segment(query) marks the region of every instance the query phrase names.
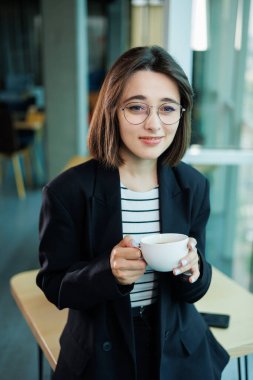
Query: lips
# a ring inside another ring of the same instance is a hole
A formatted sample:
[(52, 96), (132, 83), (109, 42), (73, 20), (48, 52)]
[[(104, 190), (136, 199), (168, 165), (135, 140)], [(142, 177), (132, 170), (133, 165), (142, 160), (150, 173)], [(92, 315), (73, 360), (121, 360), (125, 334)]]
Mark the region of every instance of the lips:
[(160, 143), (160, 142), (163, 138), (163, 136), (152, 137), (150, 136), (142, 136), (144, 137), (139, 137), (140, 140), (144, 143), (150, 145), (156, 145)]
[(155, 137), (153, 136), (146, 136), (142, 137), (138, 137), (142, 140), (152, 140), (150, 141), (154, 140), (152, 141), (160, 140), (164, 137), (162, 136)]

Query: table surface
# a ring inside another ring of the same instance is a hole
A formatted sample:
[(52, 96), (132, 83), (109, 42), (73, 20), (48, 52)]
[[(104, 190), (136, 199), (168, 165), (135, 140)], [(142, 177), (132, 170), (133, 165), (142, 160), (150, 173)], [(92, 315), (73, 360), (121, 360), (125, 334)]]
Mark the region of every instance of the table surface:
[(210, 288), (205, 296), (199, 301), (195, 305), (199, 311), (204, 312), (226, 314), (230, 315), (229, 329), (211, 328), (211, 329), (216, 338), (228, 352), (231, 357), (237, 357), (247, 355), (253, 353), (253, 294), (246, 290), (233, 280), (218, 270), (213, 267), (213, 276)]
[(55, 369), (60, 349), (59, 340), (60, 335), (66, 322), (68, 310), (66, 309), (60, 311), (52, 304), (48, 301), (41, 290), (37, 286), (35, 282), (35, 278), (38, 271), (36, 270), (23, 272), (12, 277), (10, 282), (12, 295), (32, 332), (37, 342), (43, 351), (52, 369)]
[[(228, 352), (231, 357), (237, 357), (253, 353), (253, 294), (244, 289), (231, 279), (213, 267), (213, 277), (211, 285), (206, 295), (196, 303), (197, 310), (205, 312), (230, 314), (230, 324), (228, 329), (223, 329), (213, 328), (211, 329), (216, 338)], [(10, 283), (12, 295), (32, 332), (37, 342), (43, 351), (51, 367), (55, 369), (56, 364), (60, 348), (59, 343), (59, 337), (67, 320), (67, 309), (59, 311), (56, 307), (47, 300), (41, 290), (36, 286), (35, 281), (37, 270), (23, 272), (12, 277)]]

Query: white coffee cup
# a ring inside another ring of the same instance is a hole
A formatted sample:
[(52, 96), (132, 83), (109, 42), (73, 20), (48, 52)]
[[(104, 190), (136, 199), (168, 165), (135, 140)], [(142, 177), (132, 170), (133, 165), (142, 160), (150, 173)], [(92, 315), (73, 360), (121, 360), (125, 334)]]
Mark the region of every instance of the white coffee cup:
[(141, 239), (140, 246), (142, 253), (143, 257), (147, 263), (150, 267), (157, 271), (164, 272), (171, 271), (178, 266), (179, 262), (188, 252), (187, 246), (189, 238), (187, 235), (176, 233), (166, 233), (164, 234), (159, 234), (149, 235)]

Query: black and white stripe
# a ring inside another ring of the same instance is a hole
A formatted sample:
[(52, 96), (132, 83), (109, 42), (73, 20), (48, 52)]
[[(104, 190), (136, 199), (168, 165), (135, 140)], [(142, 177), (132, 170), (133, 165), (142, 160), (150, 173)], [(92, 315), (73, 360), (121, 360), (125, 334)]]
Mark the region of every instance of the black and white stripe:
[[(137, 192), (127, 189), (125, 186), (121, 185), (121, 196), (122, 220), (123, 236), (131, 235), (134, 239), (137, 246), (144, 235), (151, 234), (160, 233), (159, 206), (159, 196), (158, 187), (146, 192)], [(132, 291), (130, 294), (131, 304), (132, 307), (143, 306), (148, 305), (156, 301), (158, 295), (157, 274), (148, 266), (145, 274), (136, 282)]]

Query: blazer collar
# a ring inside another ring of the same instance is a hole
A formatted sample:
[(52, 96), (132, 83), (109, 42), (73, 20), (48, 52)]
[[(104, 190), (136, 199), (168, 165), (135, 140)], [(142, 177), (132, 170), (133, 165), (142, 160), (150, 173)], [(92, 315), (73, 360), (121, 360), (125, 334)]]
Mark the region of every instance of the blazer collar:
[(160, 196), (168, 198), (173, 198), (178, 195), (182, 191), (176, 179), (175, 173), (173, 168), (164, 165), (158, 162), (158, 179), (160, 191)]
[(180, 213), (179, 212), (182, 206), (181, 201), (183, 190), (178, 183), (175, 171), (173, 168), (158, 164), (158, 171), (159, 191), (160, 213), (160, 221), (161, 233), (172, 232), (180, 232), (177, 230), (179, 226), (176, 220)]
[[(122, 237), (121, 202), (120, 185), (120, 178), (118, 169), (106, 168), (98, 163), (97, 166), (97, 172), (93, 197), (93, 206), (96, 206), (95, 219), (100, 225), (108, 222), (111, 226), (111, 232), (113, 236), (113, 240), (120, 241)], [(180, 232), (181, 220), (183, 213), (184, 215), (182, 196), (186, 190), (180, 186), (175, 169), (162, 165), (158, 160), (158, 165), (157, 169), (158, 173), (160, 212), (160, 224), (162, 233), (169, 232)], [(112, 244), (110, 238), (108, 244)]]
[[(98, 163), (97, 168), (97, 172), (94, 196), (104, 202), (109, 203), (113, 201), (115, 197), (120, 197), (120, 184), (119, 169), (107, 168)], [(174, 171), (172, 168), (165, 166), (158, 161), (158, 180), (160, 192), (160, 197), (168, 199), (173, 198), (179, 194), (182, 190), (178, 184)]]

